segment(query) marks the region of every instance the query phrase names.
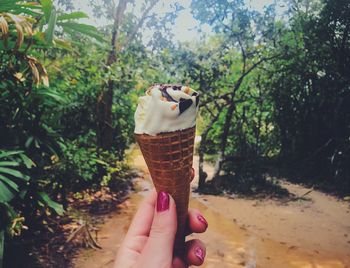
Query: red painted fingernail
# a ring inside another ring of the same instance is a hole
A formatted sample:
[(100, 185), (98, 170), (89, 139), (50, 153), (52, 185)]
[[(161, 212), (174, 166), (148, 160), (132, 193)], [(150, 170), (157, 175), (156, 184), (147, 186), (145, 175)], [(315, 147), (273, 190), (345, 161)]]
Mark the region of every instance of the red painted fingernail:
[(197, 219), (207, 227), (208, 227), (208, 223), (205, 218), (201, 215), (199, 215), (198, 214)]
[(195, 254), (201, 261), (202, 263), (204, 260), (204, 255), (205, 255), (203, 250), (201, 249), (203, 248), (197, 247), (195, 249)]
[(157, 212), (161, 212), (169, 209), (169, 203), (170, 201), (169, 194), (165, 192), (162, 191), (158, 193), (157, 202)]

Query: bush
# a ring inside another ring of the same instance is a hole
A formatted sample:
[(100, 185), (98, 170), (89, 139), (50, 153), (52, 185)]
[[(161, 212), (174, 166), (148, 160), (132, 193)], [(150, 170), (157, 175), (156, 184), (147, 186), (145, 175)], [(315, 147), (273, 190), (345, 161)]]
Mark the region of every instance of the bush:
[(53, 189), (54, 193), (60, 195), (60, 199), (65, 203), (66, 196), (69, 191), (78, 192), (90, 188), (97, 189), (103, 186), (108, 186), (114, 191), (124, 190), (130, 177), (128, 174), (128, 166), (123, 162), (117, 161), (118, 157), (114, 153), (107, 151), (102, 151), (94, 146), (95, 136), (95, 132), (89, 132), (88, 134), (72, 141), (67, 141), (62, 145), (62, 155), (60, 156), (55, 155), (52, 157), (53, 165), (49, 168), (50, 183), (46, 189)]

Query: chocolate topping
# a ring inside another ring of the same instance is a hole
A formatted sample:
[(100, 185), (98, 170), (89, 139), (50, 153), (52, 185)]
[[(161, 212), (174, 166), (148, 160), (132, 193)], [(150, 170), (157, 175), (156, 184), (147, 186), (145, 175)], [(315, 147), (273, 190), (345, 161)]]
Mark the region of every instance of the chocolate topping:
[(162, 96), (166, 98), (168, 100), (166, 101), (178, 102), (176, 101), (171, 97), (167, 91), (168, 88), (171, 88), (175, 90), (181, 90), (181, 85), (169, 84), (158, 84), (156, 85), (160, 87), (159, 88), (162, 94)]
[(163, 90), (161, 91), (168, 89), (166, 88), (171, 88), (175, 90), (181, 90), (182, 86), (183, 85), (177, 84), (157, 84), (157, 86), (159, 86), (160, 90)]
[(166, 98), (168, 100), (166, 101), (176, 102), (170, 95), (167, 91), (166, 89), (168, 88), (161, 88), (160, 91), (161, 89), (162, 96)]
[[(180, 91), (182, 89), (182, 85), (178, 84), (157, 84), (161, 92), (163, 97), (166, 98), (167, 101), (175, 102), (179, 103), (179, 107), (180, 113), (181, 114), (185, 111), (191, 106), (193, 102), (191, 99), (186, 99), (182, 98), (181, 97), (179, 102), (173, 99), (173, 98), (167, 91), (167, 89), (171, 88), (171, 89)], [(196, 107), (198, 106), (199, 102), (199, 95), (197, 92), (193, 92), (191, 96), (196, 96)]]
[(135, 128), (134, 133), (139, 134), (145, 134), (153, 136), (163, 133), (181, 130), (181, 131), (195, 126), (196, 119), (196, 115), (198, 108), (199, 94), (188, 86), (179, 84), (156, 84), (147, 89), (145, 96), (140, 97), (135, 114)]
[(181, 114), (189, 108), (192, 104), (193, 103), (192, 99), (186, 99), (180, 98), (179, 106), (180, 114)]

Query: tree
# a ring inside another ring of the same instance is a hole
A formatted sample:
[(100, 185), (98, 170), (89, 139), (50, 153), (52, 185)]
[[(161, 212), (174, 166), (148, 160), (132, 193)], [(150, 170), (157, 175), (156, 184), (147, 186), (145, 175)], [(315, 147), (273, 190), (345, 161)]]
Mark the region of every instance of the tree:
[[(310, 181), (331, 183), (335, 185), (349, 185), (349, 170), (345, 164), (349, 159), (349, 132), (348, 128), (350, 121), (348, 109), (350, 89), (349, 83), (350, 27), (350, 7), (348, 1), (313, 1), (306, 4), (295, 2), (291, 5), (292, 15), (289, 24), (283, 31), (281, 42), (278, 49), (285, 52), (280, 58), (267, 67), (272, 79), (265, 82), (271, 93), (274, 102), (275, 110), (274, 117), (280, 132), (281, 150), (281, 158), (296, 170), (303, 172), (294, 172)], [(309, 9), (310, 4), (317, 8)]]
[(230, 91), (222, 95), (214, 95), (212, 100), (225, 100), (228, 109), (222, 109), (225, 115), (224, 123), (220, 137), (219, 155), (215, 167), (214, 178), (215, 185), (220, 186), (220, 172), (225, 161), (227, 144), (234, 114), (237, 102), (240, 98), (237, 94), (247, 76), (263, 63), (276, 57), (276, 55), (269, 55), (265, 52), (268, 50), (270, 41), (275, 39), (275, 27), (274, 20), (275, 14), (273, 5), (263, 14), (247, 9), (244, 2), (239, 0), (233, 1), (208, 1), (196, 0), (192, 2), (192, 9), (195, 17), (202, 23), (208, 23), (213, 26), (214, 31), (222, 35), (223, 39), (222, 44), (222, 49), (228, 50), (233, 49), (240, 54), (240, 72), (231, 83), (230, 87)]
[[(166, 13), (163, 17), (164, 21), (155, 14), (150, 13), (159, 0), (153, 0), (145, 1), (142, 6), (142, 10), (141, 14), (138, 18), (127, 12), (127, 6), (133, 2), (130, 0), (120, 0), (117, 5), (113, 2), (107, 2), (108, 11), (113, 10), (113, 24), (110, 45), (110, 50), (107, 58), (105, 72), (110, 71), (112, 65), (116, 66), (120, 65), (118, 61), (120, 54), (125, 53), (136, 38), (141, 28), (146, 24), (149, 26), (158, 27), (158, 31), (166, 26), (160, 24), (170, 18), (170, 21), (174, 19), (174, 14), (171, 12)], [(113, 132), (114, 128), (112, 124), (112, 110), (113, 98), (115, 87), (115, 81), (111, 78), (103, 84), (102, 88), (97, 100), (97, 127), (98, 143), (101, 148), (109, 150), (113, 144)], [(175, 10), (180, 10), (179, 6), (175, 4)]]
[(64, 13), (57, 11), (50, 0), (43, 0), (41, 4), (37, 2), (27, 2), (6, 0), (1, 2), (0, 11), (0, 140), (0, 217), (1, 224), (0, 233), (0, 266), (2, 265), (4, 242), (4, 234), (19, 235), (22, 230), (24, 220), (28, 226), (49, 209), (59, 214), (64, 213), (61, 205), (53, 201), (44, 190), (42, 179), (45, 169), (51, 161), (52, 154), (58, 154), (60, 138), (50, 125), (49, 127), (43, 118), (54, 107), (63, 100), (62, 96), (56, 91), (49, 87), (49, 77), (43, 63), (45, 59), (44, 55), (53, 49), (68, 50), (72, 48), (70, 42), (62, 37), (82, 33), (86, 36), (100, 37), (93, 26), (81, 24), (76, 20), (87, 17), (83, 12)]

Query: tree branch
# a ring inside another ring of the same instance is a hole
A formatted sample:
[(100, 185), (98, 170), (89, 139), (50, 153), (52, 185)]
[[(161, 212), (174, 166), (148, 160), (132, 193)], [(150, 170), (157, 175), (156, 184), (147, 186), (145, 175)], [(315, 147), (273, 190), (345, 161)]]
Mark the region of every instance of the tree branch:
[(123, 19), (125, 12), (127, 4), (129, 0), (120, 0), (120, 1), (116, 10), (116, 12), (114, 18), (113, 28), (111, 42), (111, 50), (109, 54), (107, 62), (107, 66), (109, 66), (113, 64), (116, 60), (116, 49), (119, 33), (119, 29)]
[(148, 14), (152, 9), (159, 1), (160, 0), (153, 0), (147, 8), (146, 8), (137, 24), (130, 33), (131, 34), (128, 34), (124, 43), (121, 48), (122, 49), (124, 48), (132, 41), (139, 30), (143, 25), (148, 16)]
[(227, 104), (229, 101), (231, 96), (234, 95), (240, 86), (240, 85), (245, 77), (262, 63), (275, 58), (279, 56), (280, 55), (275, 55), (270, 57), (265, 57), (261, 59), (250, 67), (243, 73), (242, 74), (237, 81), (234, 86), (234, 88), (232, 92), (229, 92), (217, 97), (216, 99), (212, 98), (209, 100), (205, 101), (201, 103), (201, 106), (203, 106), (213, 101), (218, 100), (225, 100)]

